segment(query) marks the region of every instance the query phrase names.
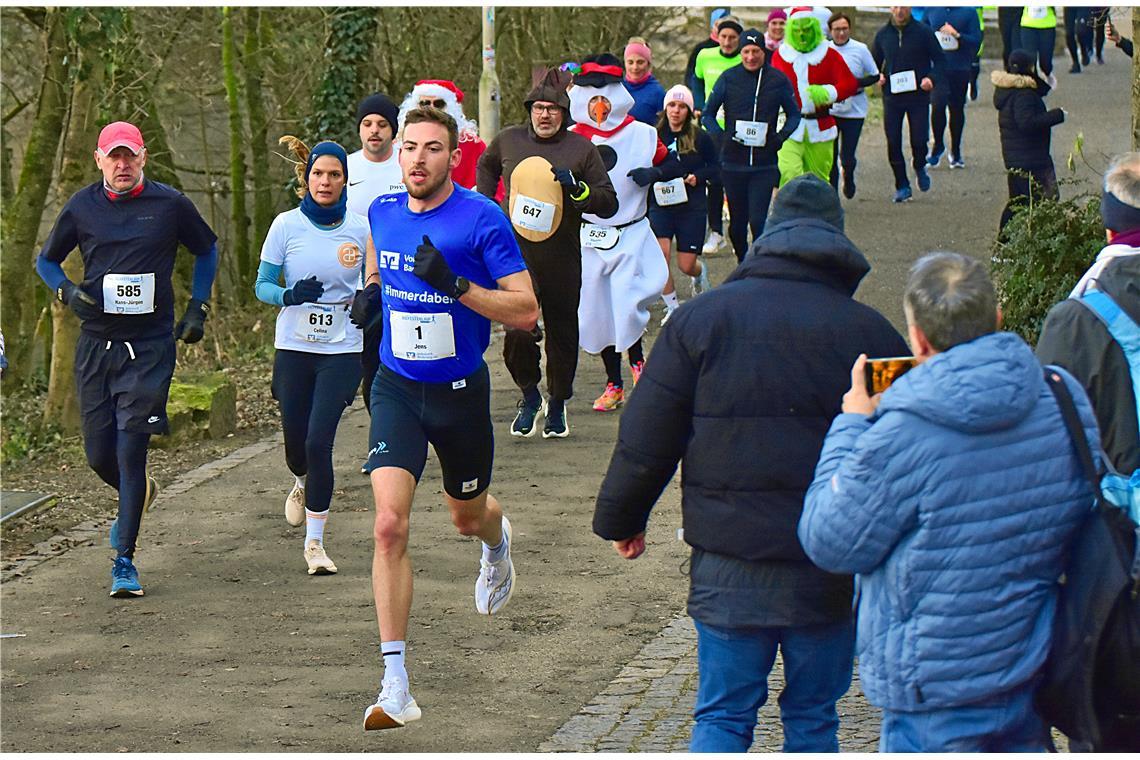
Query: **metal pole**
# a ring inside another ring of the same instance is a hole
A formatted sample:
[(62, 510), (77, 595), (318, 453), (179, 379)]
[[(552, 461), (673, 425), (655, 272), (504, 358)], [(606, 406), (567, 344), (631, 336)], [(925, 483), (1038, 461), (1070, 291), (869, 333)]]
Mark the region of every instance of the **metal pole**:
[(499, 107), (500, 101), (499, 82), (495, 65), (495, 13), (494, 6), (484, 6), (482, 10), (482, 71), (479, 82), (479, 130), (481, 139), (489, 144), (499, 131)]

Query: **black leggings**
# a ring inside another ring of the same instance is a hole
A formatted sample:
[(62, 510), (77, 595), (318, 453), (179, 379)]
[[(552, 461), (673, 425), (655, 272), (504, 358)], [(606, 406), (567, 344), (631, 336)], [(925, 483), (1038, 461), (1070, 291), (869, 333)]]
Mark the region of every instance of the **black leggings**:
[(130, 433), (116, 429), (112, 424), (97, 431), (87, 430), (84, 439), (85, 451), (89, 465), (104, 482), (118, 491), (119, 502), (116, 529), (118, 545), (112, 547), (122, 556), (133, 557), (141, 520), (146, 488), (146, 471), (147, 455), (150, 433)]
[[(944, 138), (948, 120), (950, 136), (950, 155), (954, 158), (961, 158), (962, 137), (965, 123), (965, 105), (971, 76), (970, 71), (946, 70), (943, 79), (936, 85), (931, 98), (931, 119), (930, 126), (934, 142), (931, 153), (941, 153), (945, 148)], [(947, 121), (947, 110), (950, 114)]]
[(904, 116), (908, 123), (913, 166), (916, 172), (924, 171), (926, 163), (927, 143), (929, 131), (929, 110), (930, 97), (924, 92), (888, 96), (883, 98), (884, 112), (883, 122), (887, 145), (888, 160), (894, 174), (896, 190), (910, 186), (903, 151), (903, 122)]
[(344, 409), (353, 402), (361, 376), (361, 356), (357, 353), (333, 354), (329, 355), (278, 349), (275, 358), (272, 385), (272, 392), (280, 407), (287, 465), (294, 476), (307, 476), (305, 492), (306, 509), (315, 512), (328, 511), (334, 483), (332, 453), (337, 427)]
[(999, 236), (1018, 208), (1040, 199), (1059, 199), (1059, 194), (1054, 166), (1050, 162), (1049, 166), (1030, 169), (1007, 169), (1007, 183), (1009, 199), (1004, 209), (999, 222)]
[[(618, 388), (623, 388), (621, 369), (621, 352), (616, 351), (615, 346), (608, 346), (602, 350), (601, 355), (607, 374), (607, 381)], [(644, 361), (642, 339), (639, 338), (627, 351), (630, 367)]]
[(721, 174), (728, 200), (730, 216), (729, 235), (738, 263), (743, 260), (748, 251), (748, 231), (751, 227), (753, 242), (763, 234), (773, 192), (779, 181), (780, 173), (776, 166), (754, 170), (738, 171), (722, 168)]
[(838, 134), (834, 142), (833, 159), (833, 164), (830, 175), (830, 183), (834, 188), (839, 189), (839, 170), (841, 165), (845, 176), (853, 183), (855, 169), (857, 164), (856, 151), (864, 123), (864, 118), (849, 118), (835, 116)]
[(1095, 51), (1098, 61), (1102, 58), (1106, 37), (1106, 32), (1105, 28), (1106, 22), (1110, 21), (1109, 7), (1093, 7), (1090, 9), (1092, 18), (1092, 24), (1094, 32), (1094, 43)]
[(1066, 41), (1067, 48), (1074, 66), (1079, 66), (1082, 58), (1091, 58), (1093, 43), (1093, 34), (1091, 9), (1087, 7), (1065, 7), (1063, 13)]
[[(709, 230), (723, 236), (723, 207), (725, 196), (724, 186), (719, 179), (710, 179), (708, 182), (706, 199)], [(710, 134), (718, 156), (720, 155), (723, 139)]]

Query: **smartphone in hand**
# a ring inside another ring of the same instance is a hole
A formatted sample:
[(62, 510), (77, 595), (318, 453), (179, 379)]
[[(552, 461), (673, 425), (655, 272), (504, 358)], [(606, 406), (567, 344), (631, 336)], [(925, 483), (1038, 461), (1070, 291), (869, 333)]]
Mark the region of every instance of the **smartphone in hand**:
[(874, 358), (868, 359), (865, 365), (865, 376), (867, 392), (870, 397), (884, 391), (898, 378), (915, 366), (917, 362), (913, 356)]

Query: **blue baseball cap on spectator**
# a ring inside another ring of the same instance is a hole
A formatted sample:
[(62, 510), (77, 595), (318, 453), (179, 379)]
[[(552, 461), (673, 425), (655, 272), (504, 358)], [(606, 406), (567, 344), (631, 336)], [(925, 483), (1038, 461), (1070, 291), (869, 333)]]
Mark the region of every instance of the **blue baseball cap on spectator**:
[(710, 14), (710, 27), (715, 27), (717, 21), (722, 18), (729, 15), (730, 11), (726, 8), (715, 8)]

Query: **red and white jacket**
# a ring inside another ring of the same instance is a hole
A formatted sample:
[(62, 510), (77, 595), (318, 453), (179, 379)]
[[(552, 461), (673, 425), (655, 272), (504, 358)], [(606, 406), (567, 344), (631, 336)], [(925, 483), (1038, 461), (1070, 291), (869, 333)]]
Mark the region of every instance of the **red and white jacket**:
[(799, 142), (819, 143), (836, 139), (837, 129), (834, 118), (828, 113), (816, 118), (811, 118), (818, 110), (806, 91), (809, 84), (824, 86), (831, 97), (831, 104), (843, 100), (857, 93), (859, 86), (842, 56), (825, 41), (808, 53), (802, 53), (793, 48), (785, 41), (772, 56), (771, 66), (785, 74), (791, 81), (796, 99), (805, 117), (789, 139)]

